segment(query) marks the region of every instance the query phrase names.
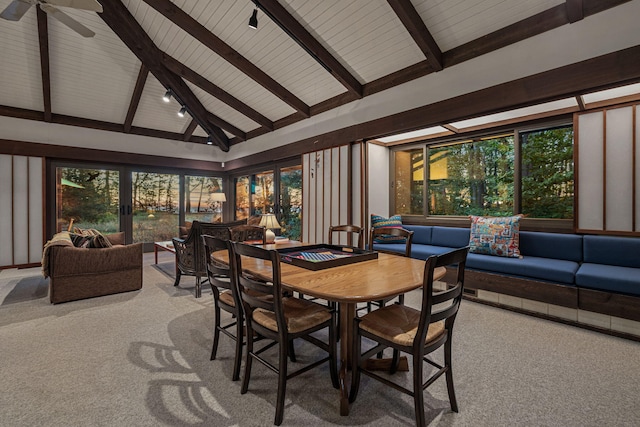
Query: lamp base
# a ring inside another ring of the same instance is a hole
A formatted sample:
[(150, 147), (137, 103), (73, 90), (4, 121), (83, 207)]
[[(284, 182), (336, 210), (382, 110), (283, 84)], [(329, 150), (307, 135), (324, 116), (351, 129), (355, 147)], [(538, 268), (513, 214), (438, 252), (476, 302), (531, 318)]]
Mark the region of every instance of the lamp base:
[(272, 230), (268, 229), (266, 229), (266, 241), (269, 245), (270, 244), (275, 242), (275, 234)]

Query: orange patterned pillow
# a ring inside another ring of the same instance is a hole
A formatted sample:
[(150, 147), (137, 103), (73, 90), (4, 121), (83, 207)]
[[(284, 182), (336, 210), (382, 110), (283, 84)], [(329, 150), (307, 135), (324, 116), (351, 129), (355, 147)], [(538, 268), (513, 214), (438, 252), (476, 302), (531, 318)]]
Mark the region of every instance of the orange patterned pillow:
[(469, 249), (469, 253), (474, 253), (517, 258), (521, 257), (519, 247), (519, 223), (521, 215), (506, 217), (492, 217), (470, 216), (471, 222)]

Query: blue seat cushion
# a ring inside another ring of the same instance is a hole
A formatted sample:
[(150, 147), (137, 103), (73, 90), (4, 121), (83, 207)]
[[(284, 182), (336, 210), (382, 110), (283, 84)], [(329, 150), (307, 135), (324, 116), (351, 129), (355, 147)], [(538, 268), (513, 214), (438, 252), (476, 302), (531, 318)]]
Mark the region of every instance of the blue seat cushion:
[(581, 235), (538, 232), (529, 232), (521, 231), (519, 240), (520, 252), (523, 256), (530, 256), (568, 260), (578, 262), (582, 262), (582, 251), (583, 241)]
[(603, 264), (583, 263), (580, 267), (576, 274), (576, 284), (580, 287), (626, 294), (640, 296), (640, 269), (636, 268), (608, 265)]
[(443, 246), (451, 248), (457, 248), (464, 247), (469, 245), (470, 230), (468, 228), (448, 227), (433, 226), (432, 229), (431, 240), (430, 244), (436, 246)]
[(640, 239), (631, 237), (596, 236), (586, 235), (583, 237), (584, 247), (584, 263), (606, 264), (616, 266), (640, 268), (640, 258), (638, 255), (640, 252)]
[(500, 257), (488, 255), (474, 254), (468, 254), (466, 267), (468, 268), (486, 271), (549, 281), (571, 285), (574, 285), (574, 277), (579, 265), (577, 262), (565, 260), (527, 256), (520, 259), (516, 258)]
[(414, 244), (427, 245), (431, 244), (432, 226), (408, 225), (403, 225), (403, 228), (414, 232), (412, 240), (412, 245)]
[[(373, 250), (376, 250), (388, 252), (396, 252), (404, 256), (406, 249), (406, 243), (373, 243)], [(367, 245), (368, 249), (370, 245)]]
[(411, 257), (418, 259), (425, 260), (433, 255), (438, 255), (454, 250), (454, 248), (446, 247), (442, 246), (426, 245), (412, 245), (411, 252)]

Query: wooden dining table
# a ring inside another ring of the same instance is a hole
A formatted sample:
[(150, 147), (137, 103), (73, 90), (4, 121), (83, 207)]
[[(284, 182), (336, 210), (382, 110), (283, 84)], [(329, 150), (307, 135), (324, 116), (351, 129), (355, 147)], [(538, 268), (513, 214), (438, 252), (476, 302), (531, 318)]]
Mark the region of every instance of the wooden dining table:
[[(340, 324), (340, 415), (349, 415), (349, 395), (348, 372), (356, 362), (352, 360), (353, 319), (356, 317), (356, 304), (387, 299), (422, 287), (425, 261), (401, 256), (379, 252), (377, 259), (369, 260), (336, 267), (314, 271), (282, 262), (281, 267), (281, 279), (283, 287), (302, 294), (338, 303)], [(243, 259), (243, 269), (248, 273), (270, 281), (271, 269), (270, 262), (256, 259)], [(285, 244), (263, 245), (267, 249), (276, 249), (286, 247), (305, 246), (299, 242), (290, 242)], [(228, 262), (228, 255), (223, 252), (215, 252), (214, 257), (224, 262)], [(441, 266), (434, 274), (434, 280), (445, 276), (446, 270)]]

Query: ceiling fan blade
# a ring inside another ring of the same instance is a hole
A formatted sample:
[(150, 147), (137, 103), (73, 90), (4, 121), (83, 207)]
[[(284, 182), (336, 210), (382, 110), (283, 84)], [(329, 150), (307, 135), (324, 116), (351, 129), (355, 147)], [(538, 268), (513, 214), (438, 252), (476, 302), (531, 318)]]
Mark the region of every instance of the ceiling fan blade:
[(21, 0), (15, 0), (7, 6), (0, 15), (4, 19), (12, 21), (19, 21), (30, 8), (32, 5), (30, 2)]
[(45, 4), (40, 4), (40, 8), (48, 14), (52, 16), (62, 23), (64, 24), (81, 35), (85, 37), (92, 37), (96, 34), (94, 32), (66, 14), (52, 6)]
[(97, 12), (103, 12), (103, 8), (101, 4), (96, 0), (41, 0), (40, 3), (43, 4), (47, 4), (53, 6), (66, 7)]

